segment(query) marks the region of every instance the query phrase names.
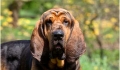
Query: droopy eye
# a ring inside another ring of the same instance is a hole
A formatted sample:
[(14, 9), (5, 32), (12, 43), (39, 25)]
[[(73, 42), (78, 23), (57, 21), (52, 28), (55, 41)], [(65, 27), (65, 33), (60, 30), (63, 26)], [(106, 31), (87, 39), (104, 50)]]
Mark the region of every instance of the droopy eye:
[(69, 22), (68, 20), (64, 20), (63, 23), (66, 27), (67, 26)]
[(45, 23), (49, 26), (53, 23), (52, 22), (50, 19), (48, 21), (47, 19)]

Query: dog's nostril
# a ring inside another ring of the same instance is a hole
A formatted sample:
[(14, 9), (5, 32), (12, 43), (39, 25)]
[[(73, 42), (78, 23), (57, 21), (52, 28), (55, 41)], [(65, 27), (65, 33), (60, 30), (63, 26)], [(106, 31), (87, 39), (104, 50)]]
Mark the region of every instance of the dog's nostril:
[(64, 36), (64, 34), (62, 30), (55, 30), (57, 31), (53, 32), (53, 36), (58, 38), (59, 37), (60, 38)]
[(54, 37), (63, 37), (63, 35), (61, 34), (55, 34)]

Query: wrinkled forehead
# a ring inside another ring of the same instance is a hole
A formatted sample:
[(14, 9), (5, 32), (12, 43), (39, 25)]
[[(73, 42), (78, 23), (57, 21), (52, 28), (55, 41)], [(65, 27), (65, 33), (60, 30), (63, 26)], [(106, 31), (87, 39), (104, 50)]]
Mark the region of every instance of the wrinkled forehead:
[(47, 11), (44, 13), (43, 14), (44, 18), (50, 15), (60, 16), (61, 15), (66, 15), (67, 16), (68, 15), (68, 11), (64, 9), (60, 8), (55, 8), (57, 9), (51, 9)]
[(60, 8), (56, 8), (52, 9), (48, 10), (48, 11), (60, 13), (64, 13), (68, 11), (67, 10)]

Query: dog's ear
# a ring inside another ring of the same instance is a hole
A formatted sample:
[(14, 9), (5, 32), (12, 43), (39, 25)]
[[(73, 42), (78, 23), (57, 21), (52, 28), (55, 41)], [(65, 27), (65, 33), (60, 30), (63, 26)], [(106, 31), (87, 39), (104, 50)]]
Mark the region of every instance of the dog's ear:
[(73, 21), (72, 24), (72, 29), (70, 34), (71, 34), (68, 40), (68, 42), (66, 46), (66, 51), (67, 61), (70, 62), (74, 62), (76, 60), (85, 52), (86, 48), (86, 44), (85, 44), (83, 35), (81, 30), (79, 26), (79, 24), (77, 20), (75, 20), (73, 16), (71, 16)]
[(74, 26), (74, 21), (75, 19), (71, 13), (67, 11), (67, 14), (71, 21), (70, 28), (72, 29)]
[(36, 23), (38, 24), (36, 24), (31, 37), (30, 49), (33, 56), (35, 58), (39, 61), (40, 61), (41, 57), (43, 54), (43, 52), (44, 46), (49, 47), (45, 45), (48, 45), (50, 43), (46, 42), (44, 30), (44, 26), (43, 22), (44, 24), (43, 18), (45, 17), (41, 16), (40, 20)]

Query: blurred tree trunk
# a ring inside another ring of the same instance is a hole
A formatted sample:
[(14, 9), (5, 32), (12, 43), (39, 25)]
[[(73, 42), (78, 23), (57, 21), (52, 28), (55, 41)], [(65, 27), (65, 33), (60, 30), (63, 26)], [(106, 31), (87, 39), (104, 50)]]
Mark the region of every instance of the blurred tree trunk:
[[(103, 47), (101, 37), (100, 33), (99, 35), (97, 35), (93, 32), (95, 32), (95, 29), (94, 28), (89, 26), (89, 28), (94, 34), (96, 38), (96, 41), (99, 46), (100, 52), (100, 58), (103, 59), (104, 51), (103, 52)], [(93, 24), (92, 24), (94, 20), (98, 18), (98, 13), (96, 11), (96, 16), (93, 17), (90, 22), (91, 26), (93, 26)]]
[(103, 52), (103, 47), (101, 39), (101, 38), (100, 34), (99, 36), (96, 36), (96, 40), (99, 46), (100, 50), (100, 58), (103, 59), (104, 51)]
[(17, 27), (17, 24), (19, 16), (19, 11), (22, 6), (23, 2), (20, 0), (14, 0), (9, 6), (9, 10), (12, 11), (13, 14), (12, 15), (13, 21), (10, 23), (14, 26), (12, 27)]

